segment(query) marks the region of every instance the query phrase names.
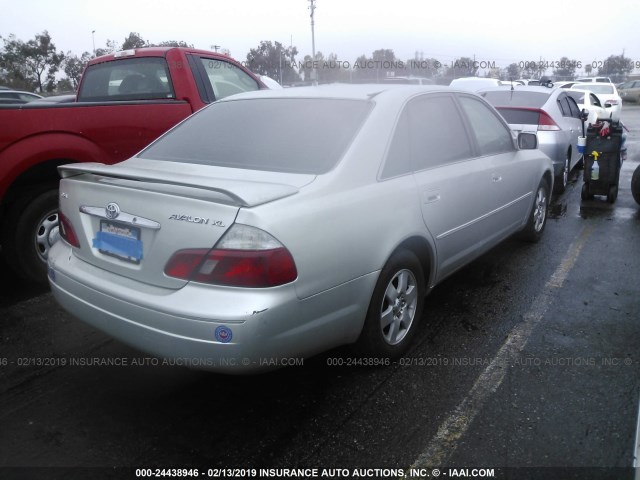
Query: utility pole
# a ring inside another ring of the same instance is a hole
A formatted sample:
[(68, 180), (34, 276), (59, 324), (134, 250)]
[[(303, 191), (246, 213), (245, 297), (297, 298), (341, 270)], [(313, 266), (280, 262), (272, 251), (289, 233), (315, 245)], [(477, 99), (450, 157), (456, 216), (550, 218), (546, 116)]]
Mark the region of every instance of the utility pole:
[(211, 45), (211, 49), (213, 49), (217, 54), (218, 50), (222, 47), (221, 46), (217, 45)]
[(309, 9), (310, 9), (311, 26), (312, 38), (312, 65), (313, 65), (311, 77), (312, 77), (313, 85), (318, 85), (317, 78), (317, 71), (315, 67), (316, 56), (315, 47), (315, 41), (314, 24), (315, 26), (314, 17), (314, 12), (316, 7), (315, 4), (315, 0), (308, 0), (310, 3)]
[(95, 42), (95, 30), (92, 30), (92, 36), (93, 54), (94, 59), (96, 55)]

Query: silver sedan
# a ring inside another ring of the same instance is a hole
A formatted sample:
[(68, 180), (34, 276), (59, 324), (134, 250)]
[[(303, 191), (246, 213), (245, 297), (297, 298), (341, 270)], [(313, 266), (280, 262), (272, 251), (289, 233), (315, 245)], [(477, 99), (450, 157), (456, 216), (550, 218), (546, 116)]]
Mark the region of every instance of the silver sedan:
[(193, 115), (134, 157), (117, 165), (77, 164), (60, 167), (60, 220), (62, 241), (55, 244), (49, 257), (49, 279), (54, 296), (65, 309), (84, 321), (141, 350), (199, 368), (225, 372), (240, 372), (280, 366), (340, 345), (355, 343), (358, 353), (381, 360), (400, 356), (408, 347), (420, 322), (425, 295), (439, 282), (515, 232), (534, 242), (543, 234), (553, 173), (550, 159), (536, 148), (535, 134), (514, 135), (497, 112), (480, 97), (446, 87), (361, 85), (316, 87), (255, 92), (226, 98)]
[(577, 148), (578, 137), (582, 135), (583, 127), (580, 117), (581, 112), (574, 99), (570, 97), (565, 89), (539, 86), (525, 86), (512, 89), (486, 89), (479, 92), (490, 104), (494, 105), (516, 132), (532, 132), (537, 133), (540, 149), (552, 159), (554, 166), (556, 193), (563, 193), (568, 181), (570, 171), (581, 161), (582, 157)]

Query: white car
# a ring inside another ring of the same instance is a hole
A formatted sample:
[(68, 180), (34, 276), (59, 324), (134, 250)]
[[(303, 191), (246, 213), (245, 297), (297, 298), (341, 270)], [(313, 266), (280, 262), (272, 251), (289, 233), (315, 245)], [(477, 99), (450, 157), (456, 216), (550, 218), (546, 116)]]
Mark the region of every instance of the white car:
[[(574, 90), (587, 90), (597, 95), (604, 108), (609, 112), (609, 115), (613, 121), (619, 121), (622, 107), (622, 100), (614, 84), (608, 83), (591, 82), (589, 83), (578, 83), (573, 85), (569, 91)], [(608, 104), (611, 108), (607, 108)]]
[(497, 79), (493, 78), (473, 77), (465, 77), (461, 78), (458, 78), (451, 81), (450, 86), (454, 88), (462, 90), (475, 92), (489, 88), (497, 87), (501, 86), (501, 81)]
[(613, 107), (605, 108), (603, 102), (592, 92), (588, 90), (574, 89), (569, 89), (566, 93), (575, 100), (579, 108), (588, 110), (589, 114), (585, 127), (596, 122), (598, 118), (609, 118)]

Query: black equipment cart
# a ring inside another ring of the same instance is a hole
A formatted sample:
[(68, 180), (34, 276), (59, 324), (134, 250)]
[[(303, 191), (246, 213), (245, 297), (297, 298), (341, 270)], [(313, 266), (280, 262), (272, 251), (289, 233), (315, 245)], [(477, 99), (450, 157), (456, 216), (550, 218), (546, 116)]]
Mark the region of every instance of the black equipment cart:
[(620, 172), (623, 159), (621, 152), (623, 143), (623, 125), (619, 122), (599, 122), (587, 129), (584, 157), (584, 182), (581, 194), (582, 200), (592, 199), (596, 195), (606, 195), (608, 203), (614, 203), (617, 197)]

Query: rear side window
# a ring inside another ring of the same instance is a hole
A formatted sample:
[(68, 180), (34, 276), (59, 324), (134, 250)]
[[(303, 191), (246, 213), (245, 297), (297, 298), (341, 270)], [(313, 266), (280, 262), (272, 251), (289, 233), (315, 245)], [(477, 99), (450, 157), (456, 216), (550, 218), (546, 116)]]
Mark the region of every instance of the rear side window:
[(564, 117), (570, 117), (571, 113), (570, 106), (568, 102), (568, 97), (563, 95), (559, 97), (557, 101), (560, 109)]
[(566, 99), (570, 109), (570, 116), (575, 118), (579, 118), (580, 116), (580, 110), (576, 103), (574, 99), (570, 97), (566, 97)]
[(214, 99), (218, 100), (234, 94), (250, 91), (254, 91), (259, 89), (259, 84), (245, 72), (233, 64), (216, 59), (204, 58), (200, 58), (206, 76), (205, 79), (211, 87)]
[(473, 98), (465, 96), (460, 96), (460, 102), (469, 120), (479, 148), (481, 156), (507, 152), (515, 150), (512, 138), (511, 133), (491, 110), (482, 102)]
[(449, 96), (442, 96), (438, 97), (426, 96), (415, 100), (408, 105), (409, 113), (411, 144), (411, 154), (415, 171), (473, 157), (471, 145), (468, 139), (462, 119), (453, 99)]
[(389, 178), (405, 174), (411, 172), (410, 149), (409, 119), (406, 108), (402, 113), (398, 121), (389, 149), (381, 177), (384, 178)]
[(152, 144), (140, 154), (140, 158), (244, 169), (297, 173), (320, 174), (328, 172), (337, 164), (359, 130), (371, 108), (371, 102), (360, 100), (318, 99), (298, 98), (255, 98), (246, 100), (216, 102), (198, 112)]
[(147, 100), (154, 99), (170, 99), (175, 97), (173, 88), (165, 59), (160, 57), (147, 57), (143, 58), (135, 58), (121, 59), (94, 65), (88, 68), (84, 74), (81, 87), (78, 96), (79, 101)]

